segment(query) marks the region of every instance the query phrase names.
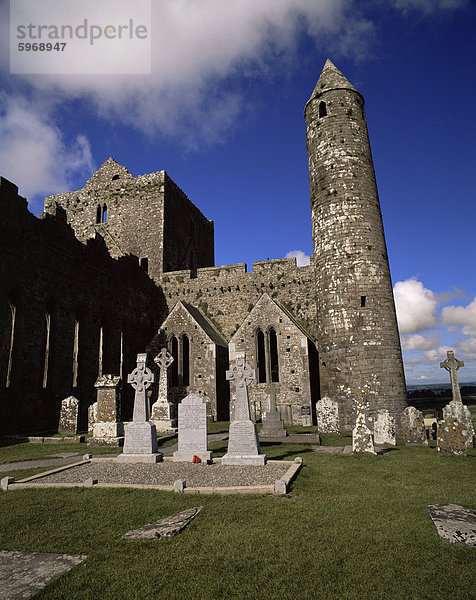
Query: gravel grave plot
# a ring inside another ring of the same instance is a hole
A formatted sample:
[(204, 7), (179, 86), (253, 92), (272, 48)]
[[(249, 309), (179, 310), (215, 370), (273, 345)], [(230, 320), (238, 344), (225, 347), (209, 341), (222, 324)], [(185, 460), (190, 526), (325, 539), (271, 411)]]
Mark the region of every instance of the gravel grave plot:
[(221, 465), (220, 463), (206, 464), (181, 463), (168, 461), (155, 464), (124, 464), (109, 462), (88, 463), (33, 480), (28, 483), (77, 483), (82, 485), (89, 478), (97, 479), (99, 483), (112, 483), (150, 485), (173, 485), (176, 480), (181, 479), (187, 481), (187, 487), (219, 487), (272, 485), (276, 480), (281, 479), (294, 462), (289, 461), (285, 464), (278, 464), (268, 463), (263, 466), (243, 466)]

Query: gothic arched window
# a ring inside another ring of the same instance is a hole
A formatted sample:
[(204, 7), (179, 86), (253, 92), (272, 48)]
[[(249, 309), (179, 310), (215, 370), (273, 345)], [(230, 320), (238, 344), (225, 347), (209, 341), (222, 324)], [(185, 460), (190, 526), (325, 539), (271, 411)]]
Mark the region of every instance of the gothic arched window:
[(259, 328), (256, 333), (257, 363), (258, 383), (266, 383), (266, 362), (265, 341), (265, 337), (263, 331)]
[(269, 345), (269, 362), (270, 366), (271, 382), (279, 382), (279, 369), (278, 352), (277, 335), (275, 329), (271, 328), (268, 333)]
[(188, 337), (184, 334), (181, 339), (182, 345), (182, 386), (189, 386), (190, 382), (190, 346)]

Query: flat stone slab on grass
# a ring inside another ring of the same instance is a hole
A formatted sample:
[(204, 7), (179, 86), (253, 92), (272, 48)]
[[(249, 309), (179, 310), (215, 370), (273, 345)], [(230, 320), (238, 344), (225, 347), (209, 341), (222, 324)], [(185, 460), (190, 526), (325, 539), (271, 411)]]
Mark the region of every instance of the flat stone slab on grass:
[(468, 509), (452, 504), (439, 504), (437, 505), (431, 505), (426, 507), (437, 529), (439, 536), (446, 541), (453, 543), (462, 543), (471, 546), (476, 546), (476, 510)]
[(181, 512), (175, 515), (165, 518), (144, 526), (135, 530), (130, 531), (123, 535), (123, 539), (129, 540), (146, 539), (169, 538), (174, 536), (187, 526), (202, 509), (202, 505)]
[(30, 553), (10, 551), (0, 551), (0, 599), (5, 600), (16, 600), (29, 598), (38, 592), (54, 579), (65, 573), (85, 560), (87, 556), (72, 556), (63, 554)]

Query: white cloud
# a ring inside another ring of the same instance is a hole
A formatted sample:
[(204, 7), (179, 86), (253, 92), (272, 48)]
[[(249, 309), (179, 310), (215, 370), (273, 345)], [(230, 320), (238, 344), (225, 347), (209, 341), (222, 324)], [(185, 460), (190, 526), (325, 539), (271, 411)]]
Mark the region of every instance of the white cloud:
[(467, 307), (461, 306), (449, 306), (443, 307), (441, 312), (442, 316), (442, 320), (443, 324), (461, 326), (463, 335), (469, 335), (476, 336), (476, 296)]
[(427, 338), (425, 336), (418, 334), (413, 334), (402, 337), (402, 348), (404, 351), (429, 350), (433, 348), (439, 344), (439, 339), (435, 337)]
[(295, 257), (296, 259), (297, 265), (298, 267), (310, 265), (310, 256), (305, 254), (303, 251), (299, 250), (293, 250), (288, 252), (285, 256), (285, 258), (290, 258)]
[(432, 291), (424, 287), (423, 283), (414, 278), (411, 278), (404, 281), (396, 283), (394, 287), (394, 295), (399, 329), (401, 334), (418, 332), (433, 327), (436, 323), (436, 319), (437, 297)]
[(42, 102), (38, 103), (30, 102), (20, 97), (8, 96), (5, 92), (0, 92), (0, 138), (2, 142), (0, 148), (0, 169), (3, 176), (18, 185), (20, 194), (29, 197), (39, 194), (44, 195), (68, 190), (71, 177), (78, 173), (90, 174), (94, 170), (94, 166), (88, 141), (84, 135), (78, 135), (72, 143), (65, 143), (61, 131), (53, 124), (48, 115), (50, 107)]
[(436, 363), (445, 360), (447, 357), (447, 351), (455, 349), (449, 346), (441, 346), (436, 349), (429, 350), (424, 352), (425, 361), (422, 361), (427, 364)]

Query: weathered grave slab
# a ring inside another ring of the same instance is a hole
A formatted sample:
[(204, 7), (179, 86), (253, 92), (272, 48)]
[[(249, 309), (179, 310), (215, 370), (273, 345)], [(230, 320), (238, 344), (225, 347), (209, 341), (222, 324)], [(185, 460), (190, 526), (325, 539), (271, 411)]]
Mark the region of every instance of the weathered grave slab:
[(73, 396), (69, 396), (61, 401), (61, 406), (58, 430), (59, 433), (78, 433), (79, 399)]
[(402, 412), (401, 419), (402, 436), (406, 445), (429, 445), (427, 440), (423, 414), (413, 406), (409, 406)]
[(467, 447), (473, 447), (473, 441), (475, 433), (473, 427), (471, 414), (468, 407), (458, 400), (454, 399), (442, 409), (443, 416), (443, 420), (447, 421), (451, 416), (462, 423), (467, 433), (467, 438), (466, 443)]
[(178, 450), (173, 453), (173, 462), (180, 462), (184, 461), (191, 462), (194, 456), (198, 456), (202, 462), (208, 462), (212, 460), (212, 452), (207, 450), (207, 411), (206, 404), (199, 395), (191, 394), (182, 400), (178, 407)]
[(451, 543), (464, 544), (471, 546), (476, 546), (476, 510), (467, 509), (458, 505), (450, 504), (439, 504), (435, 505), (430, 505), (426, 507), (437, 529), (439, 536), (444, 540)]
[(318, 429), (319, 433), (331, 434), (332, 433), (339, 433), (339, 426), (338, 403), (330, 398), (328, 397), (324, 397), (316, 403), (316, 413)]
[(457, 419), (449, 415), (445, 420), (440, 421), (438, 428), (437, 439), (437, 449), (438, 455), (444, 455), (467, 456), (467, 448), (468, 432), (464, 424)]
[(73, 556), (62, 554), (31, 553), (11, 551), (0, 551), (0, 599), (5, 600), (17, 600), (30, 598), (38, 592), (54, 579), (65, 573), (85, 560), (88, 556)]
[(277, 410), (276, 401), (276, 393), (273, 385), (270, 391), (269, 397), (269, 410), (264, 413), (262, 417), (262, 428), (259, 434), (260, 439), (278, 438), (280, 439), (286, 437), (287, 433), (282, 420), (280, 414)]
[(130, 531), (123, 535), (123, 539), (129, 540), (167, 538), (173, 537), (187, 526), (203, 508), (202, 506), (197, 506), (174, 515), (144, 526), (138, 529)]
[(89, 418), (94, 419), (92, 426), (93, 435), (87, 443), (93, 445), (121, 445), (124, 434), (124, 425), (120, 419), (121, 405), (121, 392), (122, 382), (120, 377), (112, 374), (104, 374), (95, 381), (95, 387), (97, 391), (97, 407), (92, 409), (90, 414), (88, 408), (88, 428), (90, 424)]
[(362, 390), (359, 390), (357, 398), (355, 400), (355, 405), (357, 416), (355, 426), (352, 432), (352, 449), (353, 453), (358, 454), (366, 453), (375, 454), (374, 446), (372, 438), (372, 434), (366, 422), (366, 409), (368, 404), (363, 397), (367, 390), (365, 385)]
[(395, 418), (390, 415), (389, 411), (385, 409), (386, 410), (379, 410), (374, 421), (374, 443), (377, 445), (396, 445), (396, 441)]

